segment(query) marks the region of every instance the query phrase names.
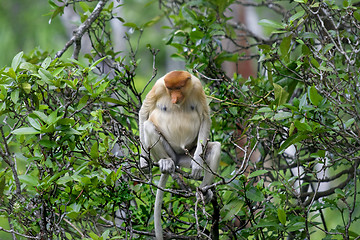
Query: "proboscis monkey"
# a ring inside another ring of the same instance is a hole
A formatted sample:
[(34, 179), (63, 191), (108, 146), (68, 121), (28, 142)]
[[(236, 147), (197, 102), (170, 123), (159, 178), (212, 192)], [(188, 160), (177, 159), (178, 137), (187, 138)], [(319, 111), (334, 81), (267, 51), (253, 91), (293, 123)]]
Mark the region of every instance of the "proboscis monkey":
[[(158, 185), (161, 188), (165, 188), (166, 182), (170, 174), (174, 171), (176, 166), (191, 168), (191, 177), (196, 179), (200, 178), (203, 171), (205, 172), (200, 188), (210, 185), (214, 179), (214, 174), (218, 169), (220, 158), (220, 142), (207, 142), (210, 130), (211, 122), (206, 97), (199, 79), (185, 71), (172, 71), (159, 79), (146, 97), (140, 110), (139, 116), (140, 139), (142, 146), (142, 152), (140, 160), (140, 167), (143, 168), (148, 166), (147, 158), (157, 162), (162, 173)], [(157, 189), (154, 211), (154, 216), (155, 234), (157, 239), (163, 239), (161, 220), (161, 209), (163, 198), (163, 190)], [(205, 195), (206, 200), (211, 199), (213, 194), (209, 189)]]

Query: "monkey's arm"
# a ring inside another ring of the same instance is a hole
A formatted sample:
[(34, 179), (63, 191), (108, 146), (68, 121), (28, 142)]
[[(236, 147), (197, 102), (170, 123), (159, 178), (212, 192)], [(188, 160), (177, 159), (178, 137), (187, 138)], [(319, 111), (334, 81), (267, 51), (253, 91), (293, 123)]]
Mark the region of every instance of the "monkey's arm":
[(200, 104), (199, 109), (198, 109), (201, 120), (201, 124), (199, 130), (197, 141), (196, 149), (194, 155), (194, 159), (191, 164), (192, 166), (192, 177), (196, 179), (200, 178), (204, 165), (203, 158), (202, 160), (203, 150), (204, 148), (207, 144), (208, 137), (210, 132), (211, 122), (210, 115), (210, 111), (206, 101), (206, 97), (201, 85), (200, 84), (201, 89), (199, 91), (199, 100)]
[(145, 141), (145, 137), (144, 124), (148, 119), (151, 112), (156, 104), (156, 98), (155, 93), (152, 89), (146, 97), (143, 103), (139, 112), (139, 133), (141, 148), (140, 163), (140, 167), (143, 168), (147, 166), (148, 165), (147, 161), (148, 160), (143, 157), (146, 156), (149, 158), (149, 149), (146, 149), (150, 146), (146, 146)]
[(211, 123), (209, 118), (205, 117), (202, 121), (199, 131), (197, 142), (197, 144), (194, 155), (194, 161), (193, 159), (191, 164), (192, 172), (192, 177), (196, 179), (200, 178), (203, 169), (204, 161), (202, 157), (203, 153), (203, 150), (207, 143), (207, 140), (209, 135), (210, 127)]

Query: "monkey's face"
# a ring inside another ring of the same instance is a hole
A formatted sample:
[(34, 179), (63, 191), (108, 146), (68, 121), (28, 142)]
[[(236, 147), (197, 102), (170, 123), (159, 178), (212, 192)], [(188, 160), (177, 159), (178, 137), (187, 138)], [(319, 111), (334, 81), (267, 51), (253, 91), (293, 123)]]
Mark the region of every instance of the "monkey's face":
[(191, 76), (188, 72), (182, 71), (173, 71), (165, 76), (164, 83), (165, 81), (165, 86), (173, 104), (179, 104), (183, 103), (183, 102), (186, 97), (186, 96), (189, 91), (188, 87), (189, 88)]
[(182, 93), (181, 89), (176, 89), (174, 90), (168, 89), (168, 92), (171, 98), (171, 102), (174, 104), (181, 104), (183, 101), (185, 97), (184, 96), (183, 91)]

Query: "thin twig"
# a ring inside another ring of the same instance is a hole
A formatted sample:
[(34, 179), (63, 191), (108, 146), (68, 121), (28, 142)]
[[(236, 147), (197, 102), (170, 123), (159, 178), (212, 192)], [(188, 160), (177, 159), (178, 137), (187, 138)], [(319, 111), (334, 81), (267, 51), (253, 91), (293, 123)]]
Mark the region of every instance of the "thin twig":
[(78, 57), (80, 50), (81, 46), (80, 42), (82, 37), (92, 24), (99, 16), (101, 12), (108, 0), (100, 0), (89, 17), (75, 30), (74, 29), (73, 35), (70, 40), (66, 43), (63, 49), (59, 51), (55, 54), (55, 58), (60, 58), (67, 50), (67, 49), (75, 43), (75, 46), (73, 56), (74, 59), (78, 59)]
[(2, 231), (8, 233), (14, 234), (19, 236), (24, 237), (28, 239), (40, 239), (40, 237), (38, 236), (35, 237), (27, 235), (17, 232), (13, 230), (8, 230), (1, 227), (0, 226), (0, 231)]

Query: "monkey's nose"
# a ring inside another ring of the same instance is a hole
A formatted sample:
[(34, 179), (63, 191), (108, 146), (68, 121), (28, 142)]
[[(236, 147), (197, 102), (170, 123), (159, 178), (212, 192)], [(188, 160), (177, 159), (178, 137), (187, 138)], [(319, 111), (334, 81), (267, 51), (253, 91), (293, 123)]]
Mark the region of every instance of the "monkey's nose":
[(180, 104), (182, 100), (182, 99), (178, 97), (174, 97), (173, 99), (172, 97), (172, 103), (175, 104)]

